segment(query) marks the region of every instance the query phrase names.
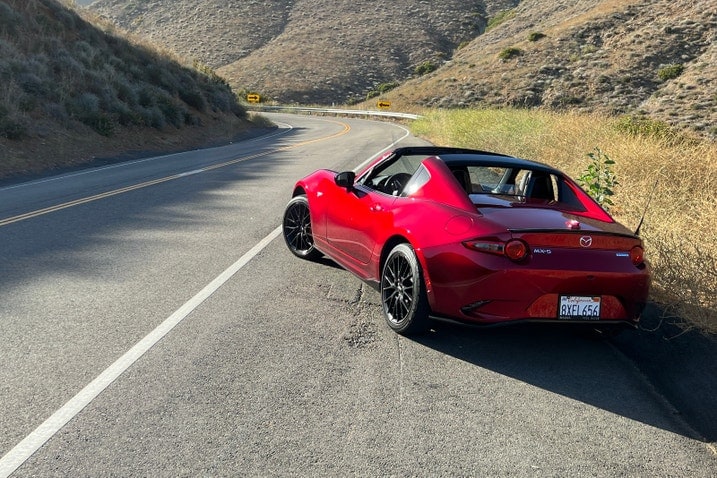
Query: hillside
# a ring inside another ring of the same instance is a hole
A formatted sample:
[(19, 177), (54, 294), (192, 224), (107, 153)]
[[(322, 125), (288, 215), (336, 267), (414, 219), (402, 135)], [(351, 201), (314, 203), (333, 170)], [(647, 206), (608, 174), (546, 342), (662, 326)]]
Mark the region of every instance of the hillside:
[(213, 0), (98, 0), (89, 7), (135, 33), (154, 39), (167, 47), (212, 66), (239, 92), (259, 92), (267, 101), (308, 104), (351, 103), (402, 84), (383, 97), (393, 101), (394, 108), (495, 106), (546, 107), (649, 115), (655, 119), (716, 137), (717, 98), (713, 91), (717, 75), (715, 37), (717, 29), (717, 7), (713, 0), (446, 0), (439, 7), (428, 1), (400, 1), (338, 0), (329, 5), (318, 0), (289, 0), (272, 2)]
[(222, 137), (231, 137), (250, 126), (245, 112), (224, 80), (205, 68), (196, 69), (179, 63), (174, 56), (164, 53), (145, 43), (132, 42), (116, 32), (112, 25), (88, 22), (73, 9), (55, 0), (2, 0), (0, 4), (0, 75), (4, 91), (0, 98), (0, 178), (11, 174), (39, 172), (51, 168), (89, 162), (99, 156), (125, 153), (129, 151), (182, 149), (207, 143)]
[(274, 101), (327, 104), (364, 99), (368, 92), (382, 84), (401, 81), (410, 76), (415, 68), (428, 62), (438, 65), (450, 58), (459, 44), (472, 40), (485, 29), (486, 19), (499, 9), (512, 7), (518, 0), (496, 0), (487, 7), (483, 0), (444, 0), (439, 10), (428, 1), (398, 0), (390, 2), (376, 1), (337, 0), (328, 4), (320, 0), (289, 0), (272, 2), (213, 0), (163, 0), (148, 2), (121, 0), (98, 0), (89, 7), (123, 27), (216, 68), (236, 90), (257, 92)]
[(573, 2), (526, 0), (513, 10), (511, 18), (475, 39), (438, 72), (408, 82), (390, 95), (398, 104), (451, 107), (474, 105), (567, 108), (594, 112), (644, 114), (673, 125), (717, 137), (717, 43), (717, 5), (711, 0), (682, 0), (636, 1), (592, 0)]

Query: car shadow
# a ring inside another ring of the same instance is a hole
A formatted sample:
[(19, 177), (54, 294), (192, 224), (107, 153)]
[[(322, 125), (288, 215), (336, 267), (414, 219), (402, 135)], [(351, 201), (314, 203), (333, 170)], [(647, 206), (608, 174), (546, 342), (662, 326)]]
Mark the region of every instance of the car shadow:
[[(616, 337), (610, 338), (601, 337), (589, 329), (563, 324), (521, 324), (502, 327), (478, 327), (434, 320), (429, 333), (409, 338), (415, 342), (452, 357), (622, 416), (693, 439), (712, 443), (717, 441), (717, 337), (707, 336), (695, 330), (685, 331), (678, 326), (662, 319), (662, 312), (653, 304), (649, 304), (643, 316), (638, 330), (627, 329)], [(328, 257), (324, 256), (315, 262), (334, 269), (345, 270)], [(655, 396), (656, 391), (662, 404), (641, 406), (645, 396)], [(672, 409), (673, 417), (665, 417), (665, 408)], [(626, 373), (614, 367), (633, 369)]]
[[(412, 338), (415, 342), (455, 358), (531, 385), (590, 405), (633, 420), (697, 440), (709, 440), (683, 419), (675, 409), (671, 415), (664, 411), (670, 405), (643, 398), (655, 395), (653, 386), (638, 371), (636, 366), (609, 341), (590, 337), (582, 331), (563, 327), (528, 324), (496, 328), (479, 328), (441, 322), (436, 322), (429, 333)], [(623, 334), (634, 333), (626, 330)]]

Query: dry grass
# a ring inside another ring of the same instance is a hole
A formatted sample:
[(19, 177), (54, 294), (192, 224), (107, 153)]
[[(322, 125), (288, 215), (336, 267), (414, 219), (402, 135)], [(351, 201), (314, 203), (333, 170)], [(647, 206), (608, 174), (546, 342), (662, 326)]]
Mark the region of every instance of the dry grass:
[(438, 144), (478, 148), (506, 153), (551, 164), (576, 177), (588, 166), (587, 154), (597, 146), (616, 162), (614, 167), (619, 183), (611, 212), (618, 220), (632, 229), (636, 228), (651, 193), (655, 189), (641, 232), (653, 270), (652, 299), (661, 304), (666, 314), (681, 318), (685, 327), (695, 327), (713, 334), (717, 333), (717, 206), (714, 197), (717, 186), (717, 145), (711, 142), (674, 137), (668, 134), (643, 135), (626, 133), (618, 118), (545, 111), (500, 109), (492, 110), (428, 111), (424, 119), (414, 123), (414, 132)]

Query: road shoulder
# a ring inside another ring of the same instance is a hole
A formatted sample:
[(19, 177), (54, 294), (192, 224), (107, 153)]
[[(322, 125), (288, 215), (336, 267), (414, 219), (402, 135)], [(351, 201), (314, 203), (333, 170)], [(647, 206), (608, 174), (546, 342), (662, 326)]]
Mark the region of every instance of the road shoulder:
[(690, 426), (701, 435), (705, 441), (713, 444), (717, 443), (717, 338), (706, 335), (695, 329), (686, 330), (678, 325), (676, 319), (663, 318), (662, 313), (656, 306), (650, 304), (643, 315), (639, 330), (624, 333), (612, 340), (614, 345), (633, 362), (655, 387), (679, 412)]

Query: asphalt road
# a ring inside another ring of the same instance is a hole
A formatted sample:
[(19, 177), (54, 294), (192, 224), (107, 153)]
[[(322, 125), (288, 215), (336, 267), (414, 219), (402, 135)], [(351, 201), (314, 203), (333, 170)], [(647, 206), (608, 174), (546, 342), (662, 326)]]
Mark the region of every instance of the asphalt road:
[(415, 341), (393, 334), (382, 321), (377, 293), (328, 261), (313, 263), (294, 258), (285, 247), (277, 229), (294, 180), (318, 168), (351, 169), (399, 140), (401, 145), (421, 144), (398, 125), (358, 120), (269, 115), (282, 126), (273, 135), (223, 147), (73, 173), (0, 189), (0, 457), (0, 476), (30, 476), (447, 476), (716, 476), (717, 457), (628, 360), (610, 344), (563, 331), (537, 328), (477, 330), (439, 324), (426, 336)]

